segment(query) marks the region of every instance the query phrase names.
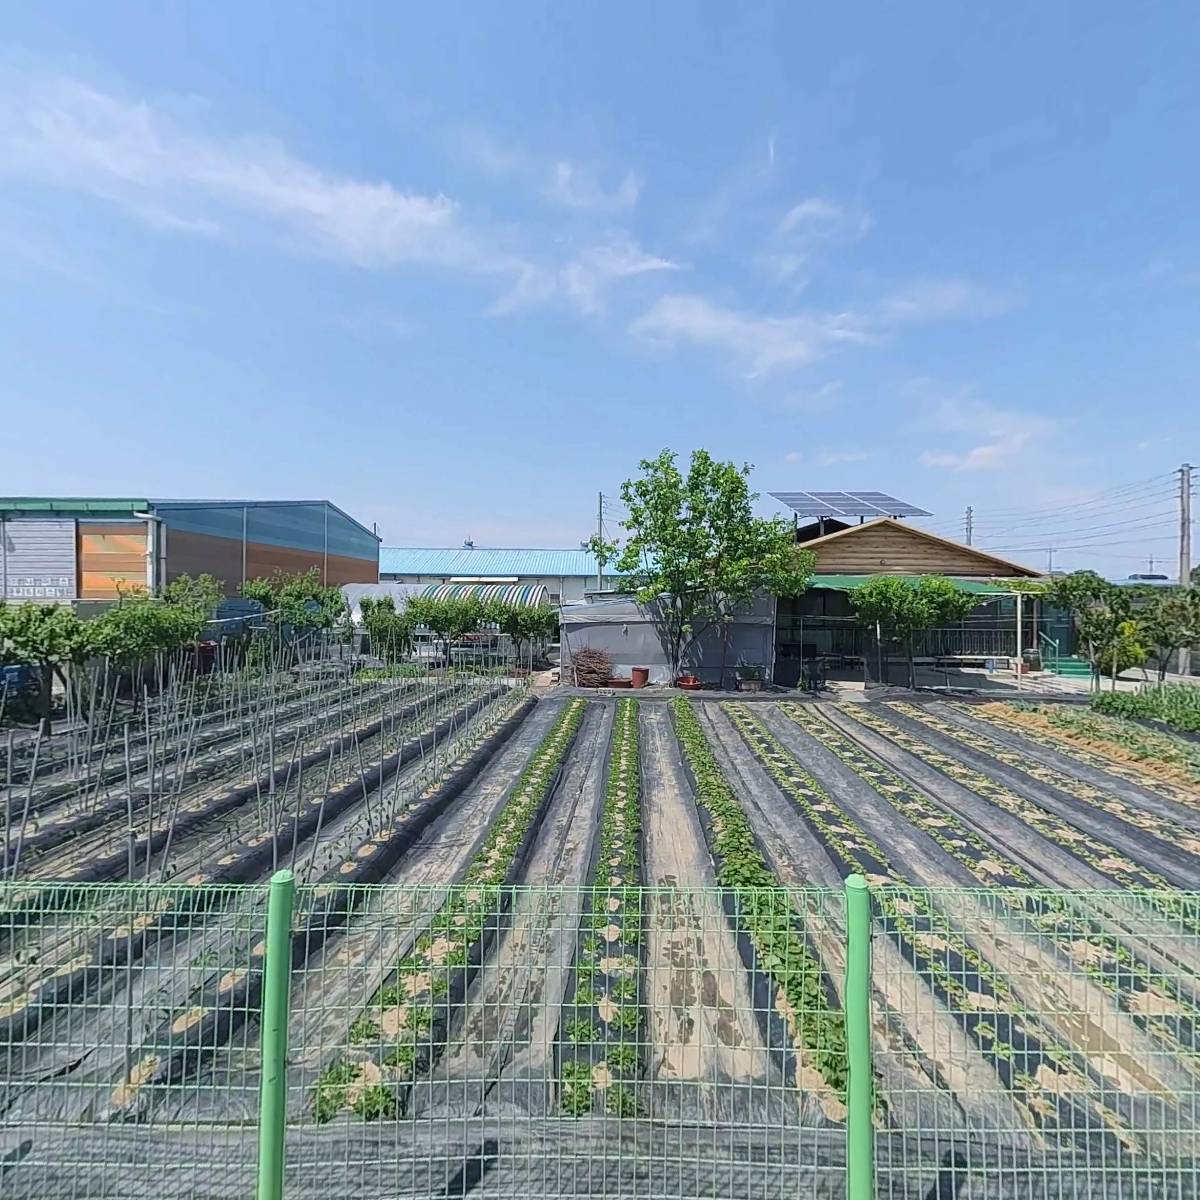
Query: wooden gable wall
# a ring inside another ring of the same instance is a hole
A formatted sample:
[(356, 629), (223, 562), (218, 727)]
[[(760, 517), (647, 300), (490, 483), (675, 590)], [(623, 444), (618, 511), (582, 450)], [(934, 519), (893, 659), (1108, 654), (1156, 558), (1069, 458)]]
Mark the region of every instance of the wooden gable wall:
[(861, 527), (826, 542), (810, 545), (817, 559), (817, 574), (940, 574), (964, 577), (989, 578), (1004, 574), (1002, 568), (992, 560), (973, 553), (970, 549), (927, 539), (894, 525), (882, 524), (877, 526)]

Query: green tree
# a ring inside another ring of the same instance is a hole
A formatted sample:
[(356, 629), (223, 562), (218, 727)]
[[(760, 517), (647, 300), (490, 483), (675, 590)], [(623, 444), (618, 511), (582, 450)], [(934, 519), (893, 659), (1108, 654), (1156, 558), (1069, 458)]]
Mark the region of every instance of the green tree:
[(1127, 657), (1131, 650), (1129, 622), (1134, 620), (1134, 593), (1104, 579), (1093, 571), (1080, 570), (1054, 580), (1040, 593), (1047, 603), (1071, 613), (1079, 643), (1092, 667), (1092, 687), (1098, 690), (1101, 671), (1106, 668), (1112, 676), (1114, 691), (1123, 653)]
[(516, 607), (504, 606), (497, 615), (496, 623), (501, 631), (511, 638), (518, 664), (520, 663), (522, 647), (527, 643), (537, 644), (546, 642), (557, 632), (559, 621), (558, 609), (548, 607)]
[(751, 507), (758, 494), (749, 490), (750, 466), (718, 462), (702, 449), (693, 452), (686, 478), (678, 468), (675, 453), (664, 449), (656, 458), (640, 461), (641, 476), (625, 481), (620, 491), (628, 513), (623, 525), (628, 535), (617, 564), (651, 615), (674, 676), (679, 676), (692, 646), (710, 630), (728, 620), (760, 592), (793, 595), (806, 589), (816, 560), (810, 551), (797, 547), (791, 524), (780, 518), (755, 518)]
[(1140, 640), (1155, 654), (1159, 683), (1163, 682), (1173, 659), (1180, 650), (1200, 643), (1200, 587), (1159, 591), (1149, 597), (1146, 606), (1138, 611), (1137, 622)]
[(39, 685), (38, 710), (43, 734), (51, 733), (53, 675), (57, 674), (65, 681), (63, 669), (66, 665), (81, 663), (93, 653), (93, 623), (81, 621), (69, 605), (41, 605), (26, 603), (16, 606), (0, 605), (0, 663), (30, 666), (36, 668)]
[(910, 687), (916, 687), (914, 644), (917, 637), (929, 629), (950, 625), (960, 621), (980, 603), (982, 597), (959, 589), (946, 577), (929, 575), (913, 580), (891, 575), (877, 575), (866, 581), (862, 587), (850, 593), (851, 604), (860, 623), (878, 628), (881, 638), (898, 643), (903, 647), (907, 661)]
[(358, 601), (364, 625), (369, 635), (372, 653), (389, 662), (394, 662), (411, 651), (414, 620), (409, 610), (396, 612), (393, 597), (387, 594), (374, 598), (365, 595)]
[(210, 574), (205, 573), (195, 577), (182, 573), (166, 585), (162, 590), (162, 600), (169, 605), (199, 609), (207, 617), (211, 617), (224, 597), (224, 584)]
[(321, 585), (319, 569), (314, 566), (304, 573), (275, 572), (270, 578), (260, 577), (245, 581), (240, 588), (242, 597), (260, 602), (276, 627), (289, 626), (295, 631), (330, 630), (344, 620), (347, 606), (340, 587)]
[(478, 631), (493, 613), (491, 607), (471, 597), (438, 599), (426, 597), (413, 597), (409, 602), (406, 610), (411, 616), (413, 623), (424, 627), (440, 640), (446, 664), (450, 665), (450, 652), (452, 644), (461, 640), (469, 634)]

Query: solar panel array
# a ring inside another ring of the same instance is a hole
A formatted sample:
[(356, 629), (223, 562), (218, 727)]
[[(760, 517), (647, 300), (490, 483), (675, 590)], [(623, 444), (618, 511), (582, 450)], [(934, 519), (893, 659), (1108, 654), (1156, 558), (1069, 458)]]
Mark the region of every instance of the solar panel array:
[(822, 491), (768, 493), (803, 517), (831, 517), (837, 519), (860, 517), (878, 518), (882, 516), (903, 517), (932, 516), (930, 512), (878, 491)]

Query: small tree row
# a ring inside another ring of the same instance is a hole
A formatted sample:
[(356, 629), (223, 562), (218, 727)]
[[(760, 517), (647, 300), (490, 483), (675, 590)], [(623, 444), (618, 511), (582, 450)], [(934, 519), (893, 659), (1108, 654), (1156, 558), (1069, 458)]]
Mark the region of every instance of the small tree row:
[(469, 636), (493, 629), (512, 639), (518, 659), (526, 643), (544, 642), (554, 637), (558, 627), (558, 611), (548, 607), (516, 607), (497, 601), (483, 601), (473, 598), (450, 598), (412, 597), (402, 611), (396, 610), (392, 596), (364, 597), (359, 602), (364, 625), (370, 637), (373, 652), (392, 662), (411, 651), (415, 631), (423, 628), (440, 641), (445, 659), (449, 662), (451, 645)]

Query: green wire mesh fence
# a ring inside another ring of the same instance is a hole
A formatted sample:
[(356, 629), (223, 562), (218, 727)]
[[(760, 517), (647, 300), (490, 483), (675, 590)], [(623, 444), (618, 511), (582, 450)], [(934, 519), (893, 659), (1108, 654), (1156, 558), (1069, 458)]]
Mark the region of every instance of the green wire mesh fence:
[(1200, 896), (1190, 894), (854, 887), (800, 891), (631, 887), (618, 839), (607, 838), (587, 870), (594, 887), (507, 887), (510, 872), (536, 864), (553, 881), (556, 863), (530, 864), (528, 839), (514, 826), (487, 838), (467, 878), (451, 886), (295, 887), (289, 881), (235, 888), (9, 885), (0, 890), (0, 1194), (6, 1197), (332, 1197), (483, 1196), (777, 1197), (1194, 1196), (1200, 1101)]

